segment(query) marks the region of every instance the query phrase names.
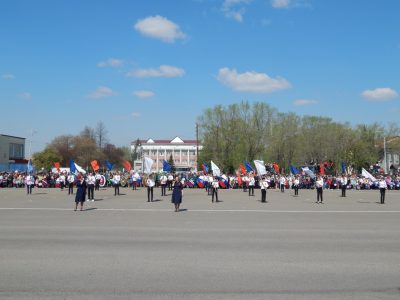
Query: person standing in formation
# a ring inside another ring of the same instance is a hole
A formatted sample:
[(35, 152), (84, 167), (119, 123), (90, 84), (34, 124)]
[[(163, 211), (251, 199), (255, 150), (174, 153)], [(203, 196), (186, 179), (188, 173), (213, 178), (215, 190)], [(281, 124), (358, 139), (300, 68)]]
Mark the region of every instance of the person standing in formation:
[(60, 189), (63, 190), (65, 186), (66, 179), (64, 173), (61, 173), (59, 177)]
[(170, 192), (173, 188), (173, 184), (174, 178), (172, 174), (170, 173), (169, 172), (167, 177), (168, 181), (168, 189)]
[(94, 188), (96, 180), (94, 174), (90, 172), (86, 179), (87, 186), (88, 192), (88, 201), (90, 201), (94, 202)]
[(341, 193), (342, 191), (341, 195), (342, 197), (346, 197), (346, 192), (348, 181), (347, 176), (346, 178), (345, 174), (342, 174), (342, 176), (340, 180), (341, 182)]
[(153, 190), (155, 183), (153, 179), (153, 175), (151, 174), (146, 181), (147, 191), (148, 202), (153, 202)]
[(162, 174), (161, 178), (160, 176), (161, 192), (161, 196), (166, 196), (166, 187), (168, 179), (166, 175), (164, 174)]
[(322, 176), (319, 176), (316, 182), (317, 198), (317, 202), (315, 203), (323, 203), (323, 188), (324, 182)]
[(251, 173), (249, 177), (248, 186), (249, 190), (249, 194), (248, 195), (250, 196), (254, 196), (254, 192), (255, 182), (254, 174)]
[(380, 203), (383, 204), (385, 203), (385, 193), (387, 188), (387, 184), (385, 180), (382, 175), (378, 182), (378, 186), (380, 191)]
[(136, 190), (137, 188), (137, 179), (136, 172), (134, 172), (131, 177), (132, 183), (132, 190)]
[(95, 175), (95, 190), (98, 191), (99, 191), (100, 186), (101, 176), (99, 172), (96, 172)]
[(208, 192), (207, 190), (208, 195), (211, 195), (212, 193), (212, 188), (213, 190), (212, 184), (214, 180), (214, 178), (210, 173), (207, 177), (208, 185)]
[(35, 181), (34, 176), (30, 173), (26, 176), (25, 180), (25, 184), (27, 188), (27, 194), (32, 194), (32, 189), (34, 185)]
[(283, 193), (285, 189), (286, 179), (283, 175), (281, 175), (280, 180), (279, 180), (281, 192)]
[(218, 179), (215, 177), (214, 176), (211, 186), (212, 184), (212, 204), (214, 201), (214, 195), (217, 203), (218, 202), (219, 202), (218, 198), (218, 194), (219, 184)]
[(242, 178), (242, 180), (243, 192), (247, 192), (247, 188), (249, 184), (249, 176), (248, 178), (247, 174), (244, 174)]
[(115, 173), (112, 179), (113, 184), (114, 188), (114, 196), (119, 195), (119, 189), (121, 178), (119, 172)]
[(173, 182), (173, 189), (171, 201), (175, 206), (175, 212), (179, 212), (179, 209), (182, 202), (183, 196), (183, 186), (179, 178), (179, 176), (176, 176), (174, 181)]
[(69, 173), (68, 177), (67, 175), (68, 191), (68, 195), (73, 194), (73, 188), (75, 180), (75, 175), (73, 173)]
[(297, 174), (293, 182), (293, 186), (295, 194), (295, 196), (298, 196), (299, 187), (300, 183), (298, 175)]
[(77, 177), (77, 185), (76, 183), (77, 189), (75, 199), (75, 208), (74, 210), (76, 211), (78, 207), (79, 202), (80, 204), (80, 209), (82, 212), (83, 208), (83, 203), (85, 202), (86, 192), (86, 182), (82, 174), (79, 174)]
[(262, 203), (266, 203), (267, 202), (266, 200), (266, 196), (267, 190), (269, 186), (267, 179), (265, 176), (263, 176), (260, 184), (261, 192), (261, 201)]

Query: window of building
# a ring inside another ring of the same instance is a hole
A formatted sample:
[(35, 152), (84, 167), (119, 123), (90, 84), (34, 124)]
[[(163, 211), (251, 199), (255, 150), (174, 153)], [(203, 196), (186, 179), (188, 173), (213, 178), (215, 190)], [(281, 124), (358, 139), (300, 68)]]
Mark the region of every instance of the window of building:
[(22, 144), (10, 143), (9, 148), (9, 158), (24, 158), (24, 145)]

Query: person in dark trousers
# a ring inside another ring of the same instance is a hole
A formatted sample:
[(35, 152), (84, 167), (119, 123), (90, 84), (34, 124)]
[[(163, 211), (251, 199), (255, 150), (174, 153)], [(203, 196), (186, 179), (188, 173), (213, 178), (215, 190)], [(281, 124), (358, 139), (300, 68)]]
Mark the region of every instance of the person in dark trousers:
[(77, 178), (77, 183), (76, 185), (77, 189), (75, 197), (75, 212), (78, 208), (78, 204), (80, 203), (80, 209), (82, 212), (83, 208), (83, 203), (85, 202), (86, 194), (86, 188), (87, 188), (85, 179), (84, 178), (80, 173)]
[(341, 195), (342, 197), (346, 197), (346, 192), (348, 181), (347, 177), (343, 174), (341, 180), (341, 189), (342, 193)]
[(29, 173), (26, 177), (25, 180), (25, 184), (27, 188), (27, 194), (32, 194), (32, 189), (34, 185), (35, 181), (35, 179), (33, 175)]
[(176, 176), (174, 181), (173, 182), (173, 188), (171, 202), (174, 203), (175, 208), (175, 212), (179, 212), (179, 209), (182, 202), (183, 196), (183, 185), (180, 180), (179, 177), (180, 176)]
[(295, 196), (298, 196), (299, 187), (300, 183), (299, 178), (296, 174), (295, 180), (294, 178), (293, 186), (295, 194)]
[(114, 188), (114, 196), (119, 195), (119, 190), (121, 178), (119, 174), (119, 172), (117, 172), (117, 173), (113, 175), (112, 180), (112, 181)]
[(317, 198), (317, 202), (315, 203), (323, 203), (323, 186), (324, 182), (322, 177), (320, 176), (316, 182)]
[(211, 184), (212, 184), (212, 202), (214, 202), (214, 195), (217, 203), (218, 201), (219, 203), (218, 199), (218, 193), (219, 183), (217, 178), (213, 178), (213, 180)]
[(383, 177), (381, 177), (378, 183), (378, 185), (380, 192), (380, 203), (383, 204), (385, 203), (385, 194), (387, 187), (386, 181), (385, 181)]
[(161, 191), (161, 196), (166, 196), (166, 190), (167, 182), (168, 180), (166, 175), (164, 174), (160, 177)]
[(67, 176), (68, 190), (68, 194), (73, 194), (73, 188), (75, 180), (75, 177), (73, 173), (71, 173)]
[(250, 174), (248, 185), (248, 190), (249, 196), (254, 196), (255, 179), (253, 174)]
[(149, 175), (148, 179), (146, 180), (147, 192), (148, 202), (153, 202), (153, 190), (155, 183), (153, 179), (153, 175)]
[(88, 201), (94, 201), (94, 191), (96, 180), (94, 175), (92, 174), (94, 173), (89, 173), (89, 174), (86, 179), (88, 195)]
[(263, 177), (260, 184), (261, 194), (261, 201), (262, 203), (266, 203), (267, 202), (266, 200), (266, 196), (267, 190), (269, 185), (267, 179), (264, 177)]

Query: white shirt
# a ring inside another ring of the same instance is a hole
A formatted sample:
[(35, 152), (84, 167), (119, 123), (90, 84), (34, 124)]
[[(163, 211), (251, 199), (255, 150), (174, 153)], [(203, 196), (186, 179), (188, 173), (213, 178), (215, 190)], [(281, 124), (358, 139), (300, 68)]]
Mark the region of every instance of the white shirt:
[(73, 183), (75, 180), (75, 176), (71, 174), (67, 177), (67, 181), (70, 183)]
[(173, 181), (173, 176), (171, 175), (168, 176), (168, 181)]
[(266, 189), (264, 190), (268, 189), (269, 185), (267, 180), (262, 180), (261, 183), (261, 189)]
[(155, 184), (154, 180), (149, 178), (146, 180), (146, 185), (149, 187), (153, 187)]
[(280, 184), (285, 184), (286, 182), (286, 181), (285, 177), (281, 177), (280, 180)]
[(212, 187), (215, 188), (219, 188), (219, 182), (216, 180), (215, 179), (212, 183)]
[(316, 187), (319, 188), (323, 187), (323, 183), (324, 183), (322, 178), (316, 181)]
[(115, 184), (119, 184), (120, 180), (120, 175), (114, 175), (112, 179), (112, 180), (114, 183)]
[(299, 184), (299, 179), (296, 178), (294, 181), (294, 186), (298, 186)]
[(90, 185), (94, 185), (96, 180), (95, 181), (95, 176), (91, 175), (88, 175), (86, 179), (87, 184)]
[(163, 185), (167, 183), (167, 177), (164, 175), (163, 174), (160, 178), (160, 183)]
[(255, 178), (254, 177), (250, 177), (249, 182), (249, 186), (254, 186), (255, 184)]
[(34, 183), (34, 177), (30, 175), (28, 175), (25, 179), (27, 185), (33, 185)]
[(59, 178), (59, 182), (61, 182), (65, 183), (65, 176), (64, 175), (60, 175)]
[(382, 188), (386, 189), (387, 187), (386, 181), (382, 180), (381, 179), (378, 183), (378, 187), (381, 189)]

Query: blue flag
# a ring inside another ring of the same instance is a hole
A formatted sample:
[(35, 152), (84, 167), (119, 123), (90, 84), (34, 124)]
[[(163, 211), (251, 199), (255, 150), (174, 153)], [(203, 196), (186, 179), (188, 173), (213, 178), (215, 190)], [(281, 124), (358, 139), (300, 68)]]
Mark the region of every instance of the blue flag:
[(70, 162), (70, 173), (76, 173), (77, 170), (75, 165), (74, 160), (71, 159)]
[(113, 167), (113, 164), (111, 163), (107, 160), (106, 159), (105, 163), (108, 171), (111, 171)]
[(31, 158), (28, 162), (27, 169), (28, 173), (29, 173), (33, 172), (33, 168)]
[(203, 161), (202, 167), (204, 172), (207, 173), (209, 172), (209, 168), (207, 164), (204, 162)]
[(344, 161), (341, 161), (341, 171), (343, 174), (346, 173), (346, 166)]
[(246, 167), (246, 171), (249, 172), (254, 171), (253, 167), (251, 165), (248, 161), (244, 161), (245, 167)]
[(171, 170), (171, 165), (165, 160), (163, 160), (163, 171), (166, 172), (170, 172)]
[(292, 165), (290, 165), (290, 170), (293, 175), (295, 175), (299, 174), (299, 171)]

